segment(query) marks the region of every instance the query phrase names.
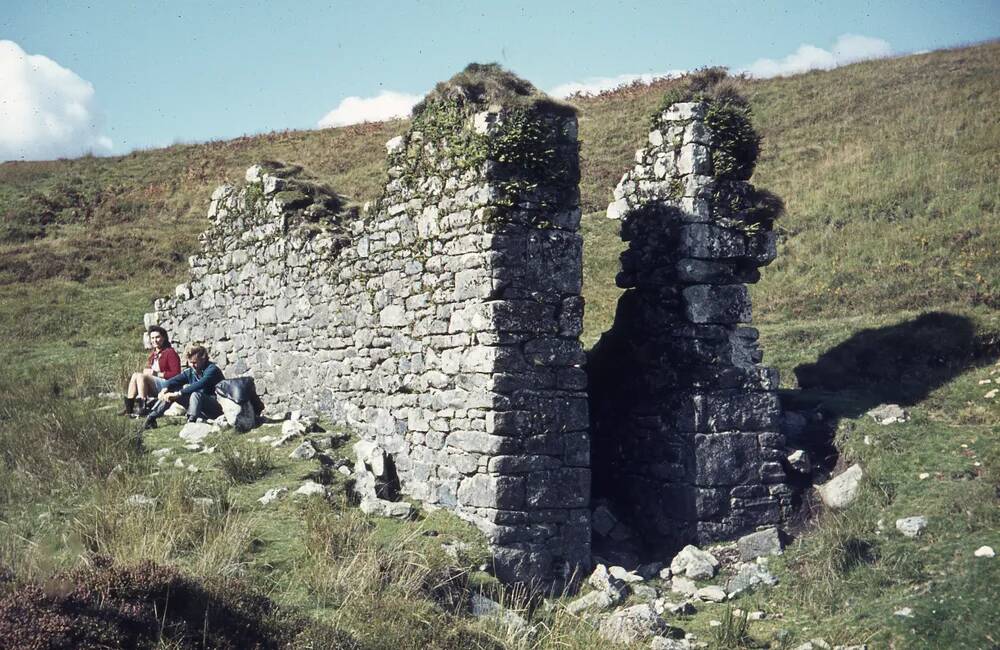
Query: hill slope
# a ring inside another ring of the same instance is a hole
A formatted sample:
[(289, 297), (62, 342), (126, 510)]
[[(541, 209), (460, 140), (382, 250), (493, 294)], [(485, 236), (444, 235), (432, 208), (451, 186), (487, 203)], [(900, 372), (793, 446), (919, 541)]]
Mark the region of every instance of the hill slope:
[[(782, 584), (736, 604), (769, 613), (743, 637), (724, 639), (711, 620), (725, 619), (724, 606), (700, 605), (698, 614), (670, 621), (721, 647), (786, 647), (817, 636), (838, 643), (871, 643), (876, 647), (996, 647), (998, 640), (989, 623), (1000, 582), (1000, 561), (972, 556), (985, 543), (1000, 550), (1000, 396), (1000, 269), (997, 171), (1000, 167), (1000, 42), (745, 84), (765, 145), (753, 182), (785, 199), (779, 255), (752, 292), (767, 362), (781, 370), (785, 406), (817, 414), (833, 436), (841, 466), (858, 461), (866, 470), (861, 499), (845, 512), (804, 511), (796, 544), (771, 565)], [(442, 611), (436, 565), (421, 554), (440, 540), (466, 534), (433, 517), (410, 524), (371, 523), (342, 503), (284, 504), (276, 513), (256, 504), (262, 489), (303, 478), (303, 465), (276, 459), (263, 478), (234, 480), (251, 456), (225, 453), (226, 463), (177, 448), (174, 453), (199, 472), (162, 465), (130, 448), (128, 424), (90, 408), (100, 390), (121, 390), (122, 375), (139, 361), (138, 333), (149, 302), (183, 280), (215, 184), (241, 179), (245, 167), (262, 158), (296, 162), (358, 203), (375, 198), (383, 183), (383, 142), (407, 128), (403, 121), (318, 131), (279, 133), (102, 158), (0, 165), (0, 596), (5, 592), (5, 566), (22, 580), (41, 579), (95, 551), (122, 560), (155, 557), (202, 577), (237, 572), (285, 603), (351, 631), (365, 647), (469, 647), (472, 623), (460, 612)], [(646, 136), (648, 119), (670, 82), (578, 100), (582, 142), (587, 344), (610, 325), (617, 296), (618, 223), (602, 217), (611, 190)], [(531, 617), (546, 633), (529, 639), (487, 628), (497, 647), (594, 647), (593, 632), (574, 618), (537, 610)], [(885, 400), (907, 407), (910, 421), (881, 427), (864, 413)], [(917, 539), (902, 537), (892, 526), (897, 517), (927, 516), (927, 530)], [(136, 492), (160, 498), (158, 505), (138, 518), (120, 502)], [(148, 439), (151, 446), (176, 444), (176, 428), (163, 428)], [(196, 511), (191, 496), (216, 497), (212, 511)], [(432, 525), (442, 538), (422, 535)], [(389, 543), (388, 563), (377, 561)], [(893, 615), (906, 606), (913, 616)]]

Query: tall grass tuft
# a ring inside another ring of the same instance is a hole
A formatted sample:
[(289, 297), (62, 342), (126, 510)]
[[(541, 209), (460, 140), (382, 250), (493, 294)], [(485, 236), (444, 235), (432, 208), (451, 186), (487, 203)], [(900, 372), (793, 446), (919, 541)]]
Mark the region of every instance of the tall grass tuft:
[(247, 484), (252, 483), (262, 478), (275, 468), (274, 458), (271, 448), (265, 445), (244, 442), (225, 446), (219, 453), (217, 464), (223, 471), (230, 481), (236, 484)]

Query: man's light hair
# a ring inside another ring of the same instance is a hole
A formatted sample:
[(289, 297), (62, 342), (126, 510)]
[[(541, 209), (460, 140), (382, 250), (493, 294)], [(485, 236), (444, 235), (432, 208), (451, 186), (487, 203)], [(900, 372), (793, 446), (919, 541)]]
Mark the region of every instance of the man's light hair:
[(185, 352), (186, 358), (190, 359), (195, 357), (206, 358), (208, 357), (208, 352), (206, 348), (199, 344), (191, 344), (186, 347)]

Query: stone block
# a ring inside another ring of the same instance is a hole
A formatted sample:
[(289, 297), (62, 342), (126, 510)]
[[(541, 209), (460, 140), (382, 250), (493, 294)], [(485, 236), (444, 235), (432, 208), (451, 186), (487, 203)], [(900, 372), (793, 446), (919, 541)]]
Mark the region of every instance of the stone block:
[(524, 506), (525, 499), (525, 477), (499, 476), (484, 474), (477, 474), (461, 480), (458, 489), (458, 501), (464, 505), (469, 506), (502, 509), (516, 509)]
[(732, 324), (751, 321), (751, 305), (748, 291), (744, 285), (693, 285), (684, 289), (682, 293), (685, 304), (685, 316), (693, 322), (698, 323), (715, 323)]

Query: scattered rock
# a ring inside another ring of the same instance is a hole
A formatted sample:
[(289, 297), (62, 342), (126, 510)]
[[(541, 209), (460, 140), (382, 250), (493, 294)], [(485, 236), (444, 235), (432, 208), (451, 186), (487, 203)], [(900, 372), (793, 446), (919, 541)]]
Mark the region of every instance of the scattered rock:
[(350, 477), (352, 475), (352, 471), (350, 467), (345, 465), (340, 466), (336, 469), (339, 473), (346, 477)]
[(860, 484), (863, 474), (862, 467), (856, 463), (839, 475), (826, 483), (816, 488), (823, 502), (832, 509), (840, 509), (848, 506), (856, 499), (860, 490)]
[(747, 614), (747, 620), (752, 621), (758, 621), (766, 619), (766, 612), (757, 610), (756, 611), (752, 611)]
[(173, 466), (180, 469), (184, 469), (186, 465), (185, 464), (181, 458), (178, 458), (174, 461)]
[(156, 505), (156, 499), (142, 494), (135, 494), (128, 497), (125, 501), (126, 504), (132, 506), (151, 507)]
[(360, 509), (366, 514), (377, 516), (392, 518), (405, 519), (409, 518), (412, 512), (412, 507), (410, 503), (403, 501), (394, 502), (372, 497), (364, 497), (360, 503)]
[(650, 650), (692, 650), (691, 642), (686, 639), (675, 639), (659, 636), (652, 638), (650, 646)]
[(209, 435), (220, 431), (219, 427), (203, 422), (187, 422), (179, 433), (179, 437), (191, 443), (200, 443)]
[(172, 453), (172, 448), (161, 448), (151, 452), (151, 456), (158, 458), (164, 457)]
[(727, 597), (727, 592), (722, 588), (714, 585), (698, 588), (694, 595), (703, 601), (718, 602), (724, 602)]
[(897, 404), (882, 404), (868, 411), (867, 414), (873, 418), (875, 422), (881, 425), (886, 425), (905, 422), (908, 420), (908, 413)]
[(455, 541), (451, 542), (446, 542), (441, 544), (441, 548), (451, 559), (457, 563), (461, 561), (461, 555), (468, 552), (471, 548), (469, 544), (459, 541)]
[(202, 450), (202, 445), (199, 443), (191, 443), (184, 445), (184, 448), (189, 451), (196, 452)]
[(630, 584), (644, 581), (643, 577), (634, 572), (626, 570), (626, 569), (618, 565), (609, 567), (608, 571), (611, 576)]
[(307, 460), (313, 458), (318, 453), (309, 440), (303, 442), (289, 454), (289, 458), (301, 460)]
[(181, 417), (186, 416), (186, 410), (180, 403), (174, 402), (167, 409), (164, 413), (164, 416), (171, 417)]
[(913, 611), (911, 607), (904, 607), (894, 612), (894, 615), (898, 617), (909, 618), (913, 618)]
[(669, 613), (675, 615), (692, 615), (696, 613), (696, 609), (694, 605), (690, 600), (686, 600), (679, 602), (675, 602), (669, 601), (663, 598), (660, 598), (653, 602), (654, 609), (660, 614)]
[(676, 575), (683, 573), (690, 579), (708, 579), (714, 576), (716, 569), (719, 565), (719, 561), (710, 553), (702, 550), (692, 545), (687, 545), (673, 559), (670, 566), (672, 573)]
[(742, 561), (750, 561), (762, 556), (779, 555), (783, 552), (783, 544), (781, 540), (780, 533), (777, 528), (770, 528), (743, 536), (736, 542)]
[(669, 566), (666, 566), (659, 571), (659, 577), (664, 580), (670, 580), (673, 574)]
[(656, 588), (643, 584), (637, 584), (632, 586), (633, 596), (640, 601), (652, 601), (657, 598), (659, 594)]
[(808, 452), (799, 448), (787, 456), (788, 463), (793, 470), (801, 474), (807, 474), (811, 473), (812, 469), (811, 461)]
[(604, 564), (598, 564), (592, 574), (588, 579), (588, 583), (597, 590), (607, 592), (620, 599), (628, 594), (628, 587), (624, 581), (611, 575), (607, 568)]
[(258, 499), (258, 502), (264, 505), (267, 505), (275, 501), (288, 491), (288, 489), (284, 487), (278, 487), (267, 490), (263, 496)]
[(191, 500), (193, 504), (204, 509), (210, 508), (215, 504), (215, 500), (211, 498), (205, 497), (196, 497)]
[(768, 586), (773, 586), (777, 584), (778, 580), (765, 566), (751, 562), (740, 565), (737, 573), (726, 582), (726, 589), (732, 597), (762, 584)]
[(974, 551), (974, 556), (982, 558), (991, 558), (995, 557), (995, 553), (993, 548), (985, 545), (980, 547)]
[(519, 615), (505, 608), (499, 603), (479, 594), (474, 593), (470, 598), (470, 612), (473, 617), (483, 619), (485, 618), (497, 620), (510, 629), (519, 631), (523, 630), (527, 627), (527, 623), (525, 619)]
[(926, 527), (928, 522), (924, 516), (913, 516), (911, 517), (901, 518), (896, 520), (895, 525), (896, 529), (905, 536), (911, 538), (919, 536)]
[(930, 477), (930, 474), (927, 472), (922, 472), (918, 474), (918, 479), (920, 480), (924, 480)]
[(626, 644), (635, 642), (648, 640), (655, 636), (661, 635), (669, 630), (669, 626), (660, 618), (649, 604), (638, 604), (615, 612), (602, 621), (599, 627), (599, 633), (606, 639), (614, 643)]
[(326, 487), (311, 480), (307, 480), (293, 493), (296, 495), (303, 495), (307, 496), (316, 495), (326, 495)]
[(620, 598), (616, 599), (612, 593), (599, 590), (594, 590), (570, 602), (566, 607), (567, 612), (574, 615), (578, 615), (587, 612), (605, 611), (620, 602)]
[(671, 591), (675, 593), (679, 593), (690, 597), (696, 595), (697, 587), (693, 580), (680, 576), (675, 576), (671, 582)]

